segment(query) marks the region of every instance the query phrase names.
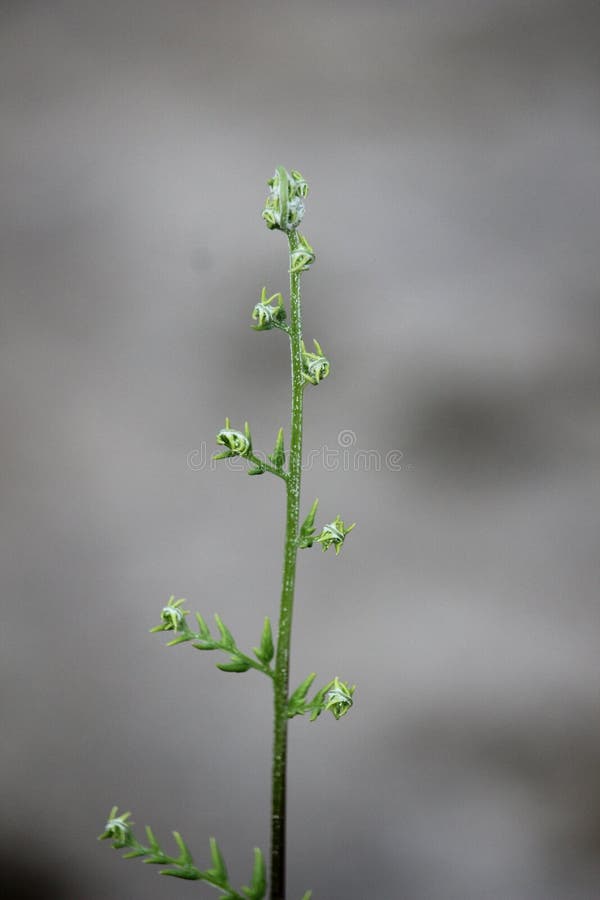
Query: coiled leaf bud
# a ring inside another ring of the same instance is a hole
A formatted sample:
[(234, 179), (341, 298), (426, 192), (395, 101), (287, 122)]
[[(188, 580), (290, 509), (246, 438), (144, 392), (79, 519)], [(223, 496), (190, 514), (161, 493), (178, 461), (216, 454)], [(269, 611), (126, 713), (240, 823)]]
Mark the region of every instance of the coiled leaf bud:
[(150, 633), (155, 633), (161, 631), (179, 631), (184, 629), (186, 624), (185, 618), (190, 612), (183, 609), (184, 599), (175, 600), (175, 596), (171, 595), (168, 604), (161, 610), (161, 624), (152, 628)]
[(98, 840), (105, 840), (109, 839), (113, 841), (113, 847), (116, 849), (122, 849), (131, 846), (133, 841), (131, 826), (135, 823), (127, 821), (131, 815), (131, 812), (126, 812), (118, 816), (118, 807), (114, 806), (111, 811), (105, 826), (104, 832), (99, 836)]
[(304, 343), (302, 341), (302, 355), (303, 373), (305, 381), (314, 385), (318, 384), (330, 374), (330, 364), (327, 358), (323, 354), (322, 348), (318, 342), (314, 339), (313, 343), (317, 352), (313, 353), (306, 350)]
[(340, 552), (346, 536), (355, 527), (356, 523), (354, 523), (350, 526), (346, 527), (339, 514), (334, 521), (324, 526), (319, 537), (314, 540), (322, 544), (323, 551), (326, 551), (330, 546), (334, 546), (336, 555)]
[(347, 713), (353, 705), (352, 697), (356, 688), (355, 685), (351, 687), (346, 683), (341, 681), (335, 676), (333, 687), (327, 693), (325, 697), (325, 704), (324, 709), (331, 711), (337, 721)]
[(218, 432), (216, 439), (216, 443), (225, 447), (226, 450), (212, 457), (216, 460), (237, 456), (246, 457), (250, 455), (252, 451), (251, 437), (248, 423), (246, 421), (244, 433), (231, 429), (228, 416), (225, 421), (225, 428)]
[[(266, 289), (264, 286), (261, 293), (261, 300), (254, 308), (252, 314), (252, 318), (257, 324), (252, 326), (253, 329), (259, 331), (270, 330), (275, 327), (283, 327), (286, 317), (286, 312), (283, 306), (283, 297), (281, 293), (277, 293), (268, 298), (266, 296)], [(277, 300), (276, 305), (272, 305), (274, 300)]]
[(296, 170), (287, 171), (284, 167), (278, 166), (273, 177), (267, 182), (270, 189), (262, 214), (268, 229), (279, 229), (287, 233), (297, 228), (304, 215), (305, 207), (303, 201), (308, 192), (308, 185), (300, 173)]
[(299, 247), (291, 253), (290, 258), (291, 264), (290, 273), (296, 274), (307, 270), (312, 265), (316, 258), (313, 248), (302, 234), (298, 231)]

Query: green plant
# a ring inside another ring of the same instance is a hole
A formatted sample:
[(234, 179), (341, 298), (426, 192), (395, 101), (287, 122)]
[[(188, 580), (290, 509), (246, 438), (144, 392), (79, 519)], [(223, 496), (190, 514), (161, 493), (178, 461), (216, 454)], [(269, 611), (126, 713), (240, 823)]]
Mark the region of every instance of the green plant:
[[(280, 330), (289, 336), (291, 355), (291, 428), (287, 469), (283, 428), (279, 429), (273, 452), (265, 459), (254, 452), (248, 422), (242, 432), (232, 429), (228, 418), (215, 440), (224, 449), (213, 458), (241, 457), (249, 461), (248, 475), (272, 474), (286, 485), (286, 518), (282, 586), (277, 638), (275, 643), (269, 618), (265, 618), (259, 646), (250, 653), (243, 652), (219, 616), (215, 615), (217, 633), (213, 633), (201, 615), (196, 613), (197, 631), (189, 626), (183, 600), (172, 596), (161, 612), (161, 622), (150, 631), (174, 632), (168, 646), (187, 643), (200, 650), (219, 650), (228, 655), (227, 661), (216, 664), (222, 671), (239, 674), (254, 668), (272, 680), (274, 695), (274, 736), (272, 766), (271, 861), (269, 885), (269, 900), (285, 900), (287, 720), (308, 713), (312, 721), (328, 709), (338, 720), (352, 707), (355, 688), (335, 677), (309, 697), (316, 675), (312, 672), (290, 695), (289, 688), (290, 650), (297, 552), (319, 542), (324, 552), (332, 545), (337, 555), (354, 524), (347, 527), (339, 515), (316, 534), (317, 499), (300, 526), (304, 389), (308, 384), (316, 386), (330, 373), (330, 365), (318, 342), (314, 341), (315, 352), (307, 351), (303, 342), (300, 285), (301, 274), (310, 268), (315, 258), (313, 249), (297, 229), (304, 215), (304, 201), (309, 189), (299, 172), (278, 167), (269, 183), (270, 191), (262, 215), (268, 228), (282, 230), (288, 238), (290, 287), (289, 322), (281, 292), (268, 297), (265, 287), (252, 313), (255, 331)], [(114, 848), (127, 850), (123, 858), (142, 857), (144, 862), (162, 865), (161, 874), (205, 882), (220, 890), (222, 899), (231, 900), (262, 900), (268, 895), (265, 861), (259, 848), (254, 850), (254, 866), (250, 883), (237, 891), (230, 885), (226, 867), (216, 840), (210, 839), (212, 867), (202, 870), (195, 866), (191, 853), (178, 832), (172, 832), (180, 853), (173, 857), (162, 849), (150, 828), (146, 828), (147, 844), (141, 843), (133, 833), (129, 812), (120, 815), (114, 806), (99, 840), (110, 839)], [(302, 900), (311, 898), (308, 890)]]

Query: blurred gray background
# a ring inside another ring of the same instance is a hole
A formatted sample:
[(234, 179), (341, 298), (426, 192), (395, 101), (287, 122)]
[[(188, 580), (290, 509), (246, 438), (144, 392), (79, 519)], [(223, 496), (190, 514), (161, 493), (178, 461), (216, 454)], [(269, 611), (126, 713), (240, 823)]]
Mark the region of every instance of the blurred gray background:
[(243, 645), (256, 643), (264, 614), (277, 614), (283, 501), (280, 483), (201, 464), (227, 414), (236, 425), (249, 417), (256, 446), (267, 450), (288, 415), (288, 355), (283, 334), (251, 332), (249, 315), (262, 286), (287, 291), (286, 240), (260, 223), (267, 182), (277, 164), (299, 168), (312, 186), (303, 229), (319, 254), (304, 280), (305, 334), (320, 339), (333, 364), (330, 380), (307, 393), (305, 508), (319, 495), (322, 516), (359, 522), (339, 558), (313, 550), (301, 555), (294, 639), (293, 681), (315, 669), (324, 681), (335, 673), (359, 685), (351, 716), (291, 723), (289, 897), (295, 900), (310, 886), (317, 900), (589, 900), (600, 896), (600, 617), (597, 597), (599, 490), (600, 6), (590, 0), (474, 0), (249, 2), (182, 0), (4, 1), (0, 9), (0, 182), (2, 462), (2, 730), (0, 871), (7, 897), (86, 900), (209, 897), (210, 888), (157, 877), (156, 869), (125, 861), (95, 839), (113, 802), (168, 840), (172, 827), (181, 830), (204, 865), (209, 834), (218, 836), (238, 885), (247, 877), (254, 844), (267, 848), (271, 697), (258, 675), (225, 676), (191, 646), (165, 650), (163, 637), (147, 634), (172, 592), (207, 616), (218, 610)]

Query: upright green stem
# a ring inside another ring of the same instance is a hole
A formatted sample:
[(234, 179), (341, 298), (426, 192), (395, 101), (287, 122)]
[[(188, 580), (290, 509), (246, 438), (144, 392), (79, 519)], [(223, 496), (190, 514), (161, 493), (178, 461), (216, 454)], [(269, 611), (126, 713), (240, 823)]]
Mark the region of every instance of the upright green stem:
[[(289, 666), (298, 538), (302, 458), (302, 428), (304, 379), (302, 367), (302, 330), (300, 288), (300, 272), (290, 273), (290, 331), (292, 404), (288, 478), (286, 485), (287, 505), (283, 573), (274, 684), (274, 732), (272, 778), (271, 856), (270, 900), (285, 900), (286, 830), (286, 787)], [(299, 246), (298, 234), (292, 230), (288, 235), (291, 268), (291, 255)]]

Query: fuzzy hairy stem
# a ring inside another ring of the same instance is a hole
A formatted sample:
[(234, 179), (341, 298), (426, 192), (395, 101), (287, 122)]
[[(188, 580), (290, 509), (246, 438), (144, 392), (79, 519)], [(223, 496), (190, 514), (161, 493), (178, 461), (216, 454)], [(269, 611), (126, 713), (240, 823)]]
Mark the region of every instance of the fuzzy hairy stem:
[[(274, 684), (274, 728), (272, 782), (270, 900), (285, 900), (286, 830), (286, 787), (289, 668), (293, 607), (297, 557), (302, 458), (302, 432), (304, 379), (302, 367), (302, 328), (299, 272), (290, 272), (290, 331), (292, 404), (288, 478), (286, 484), (286, 525), (282, 584)], [(299, 240), (296, 231), (291, 231), (288, 235), (291, 269), (291, 254), (298, 248)]]

